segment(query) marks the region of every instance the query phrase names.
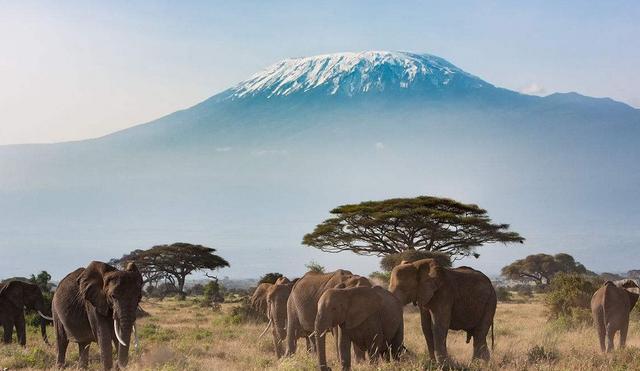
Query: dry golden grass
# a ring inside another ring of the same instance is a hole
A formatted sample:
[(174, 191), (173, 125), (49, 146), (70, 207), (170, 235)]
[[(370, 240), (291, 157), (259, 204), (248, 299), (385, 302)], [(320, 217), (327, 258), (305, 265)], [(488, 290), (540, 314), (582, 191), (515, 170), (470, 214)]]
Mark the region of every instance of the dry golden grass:
[[(141, 348), (132, 352), (129, 370), (316, 370), (316, 359), (301, 349), (294, 357), (276, 361), (270, 336), (257, 339), (265, 324), (239, 324), (228, 314), (234, 304), (225, 304), (221, 313), (199, 307), (190, 300), (184, 301), (167, 300), (144, 302), (143, 307), (153, 316), (138, 320)], [(530, 303), (516, 304), (499, 303), (495, 324), (495, 348), (490, 363), (470, 362), (471, 345), (466, 343), (462, 332), (450, 332), (448, 340), (449, 353), (461, 369), (478, 370), (640, 370), (640, 326), (634, 322), (630, 329), (627, 349), (607, 355), (600, 354), (594, 329), (589, 326), (573, 329), (564, 329), (546, 319), (543, 303), (538, 299)], [(354, 364), (353, 370), (413, 370), (438, 369), (429, 363), (425, 353), (425, 345), (419, 324), (419, 314), (407, 307), (405, 318), (405, 344), (412, 352), (397, 363)], [(36, 333), (28, 334), (28, 346), (24, 349), (15, 345), (0, 345), (0, 369), (32, 369), (53, 368), (55, 364), (55, 347), (43, 344)], [(71, 344), (67, 356), (69, 368), (73, 369), (77, 364), (77, 348)], [(91, 348), (91, 369), (101, 369), (97, 348), (94, 343)], [(332, 339), (327, 339), (331, 367), (338, 369)]]

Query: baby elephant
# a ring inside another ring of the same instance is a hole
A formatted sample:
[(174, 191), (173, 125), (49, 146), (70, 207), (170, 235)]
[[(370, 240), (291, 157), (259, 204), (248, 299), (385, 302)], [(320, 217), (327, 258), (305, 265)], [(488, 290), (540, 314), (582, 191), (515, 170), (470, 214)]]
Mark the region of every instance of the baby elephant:
[[(595, 292), (591, 300), (591, 306), (593, 319), (598, 333), (601, 350), (608, 352), (612, 351), (614, 347), (614, 337), (616, 332), (620, 330), (620, 348), (624, 348), (625, 346), (629, 322), (629, 314), (635, 305), (640, 295), (640, 287), (632, 280), (628, 279), (614, 282), (608, 281), (600, 288)], [(606, 348), (605, 345), (605, 335), (607, 339)]]
[(382, 356), (388, 361), (390, 356), (397, 360), (402, 349), (403, 337), (403, 313), (401, 303), (389, 292), (381, 287), (352, 287), (329, 289), (320, 297), (315, 324), (315, 331), (317, 338), (317, 350), (320, 370), (326, 371), (331, 370), (326, 364), (325, 334), (335, 326), (339, 326), (338, 339), (339, 347), (337, 351), (343, 370), (350, 370), (350, 346), (351, 342), (361, 350), (367, 352), (372, 363)]

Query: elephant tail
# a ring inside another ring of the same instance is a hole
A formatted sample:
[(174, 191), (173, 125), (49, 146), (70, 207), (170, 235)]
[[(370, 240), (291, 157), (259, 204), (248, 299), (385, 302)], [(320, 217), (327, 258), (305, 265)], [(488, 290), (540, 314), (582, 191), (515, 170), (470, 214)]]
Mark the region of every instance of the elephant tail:
[(494, 351), (494, 322), (492, 322), (491, 327), (491, 351)]

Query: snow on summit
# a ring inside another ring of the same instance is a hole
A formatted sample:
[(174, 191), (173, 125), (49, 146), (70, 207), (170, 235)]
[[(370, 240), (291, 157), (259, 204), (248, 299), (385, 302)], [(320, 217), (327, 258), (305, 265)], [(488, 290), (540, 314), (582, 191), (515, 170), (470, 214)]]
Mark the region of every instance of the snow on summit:
[(417, 89), (422, 90), (444, 89), (450, 87), (480, 88), (491, 85), (437, 56), (404, 52), (373, 51), (328, 54), (309, 57), (286, 59), (267, 68), (231, 89), (231, 98), (240, 98), (248, 96), (286, 96), (294, 93), (317, 92), (328, 95), (343, 94), (349, 96), (361, 93), (380, 92), (387, 90)]

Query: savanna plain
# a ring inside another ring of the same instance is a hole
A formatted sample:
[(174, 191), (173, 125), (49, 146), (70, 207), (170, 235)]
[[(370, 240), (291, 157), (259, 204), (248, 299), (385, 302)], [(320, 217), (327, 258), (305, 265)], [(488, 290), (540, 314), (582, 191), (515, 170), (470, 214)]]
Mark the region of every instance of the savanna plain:
[[(298, 352), (292, 357), (276, 360), (270, 332), (259, 338), (267, 323), (246, 319), (236, 310), (242, 303), (226, 303), (215, 309), (201, 306), (199, 297), (189, 297), (185, 300), (169, 299), (144, 299), (140, 305), (149, 315), (138, 320), (139, 348), (132, 351), (128, 369), (135, 370), (316, 370), (318, 365), (315, 356), (306, 352), (301, 340)], [(451, 330), (448, 337), (448, 351), (455, 363), (452, 369), (469, 370), (640, 370), (640, 319), (633, 313), (626, 349), (617, 349), (611, 354), (600, 354), (595, 329), (587, 323), (577, 326), (563, 326), (560, 322), (549, 319), (544, 302), (544, 294), (537, 294), (531, 298), (515, 296), (510, 302), (499, 302), (495, 319), (495, 345), (490, 362), (471, 361), (472, 346), (465, 343), (465, 333)], [(409, 304), (405, 309), (405, 344), (409, 352), (403, 355), (399, 362), (371, 364), (367, 363), (353, 363), (353, 370), (438, 370), (442, 368), (430, 362), (421, 330), (419, 312)], [(46, 345), (37, 332), (37, 328), (33, 327), (29, 329), (27, 347), (23, 348), (16, 344), (0, 345), (0, 370), (55, 368), (55, 345)], [(67, 360), (68, 369), (76, 369), (78, 358), (77, 346), (70, 344)], [(94, 342), (90, 352), (90, 369), (100, 369), (99, 352)], [(328, 339), (329, 364), (334, 370), (339, 368), (332, 339)], [(53, 344), (55, 336), (50, 325), (48, 331)]]

